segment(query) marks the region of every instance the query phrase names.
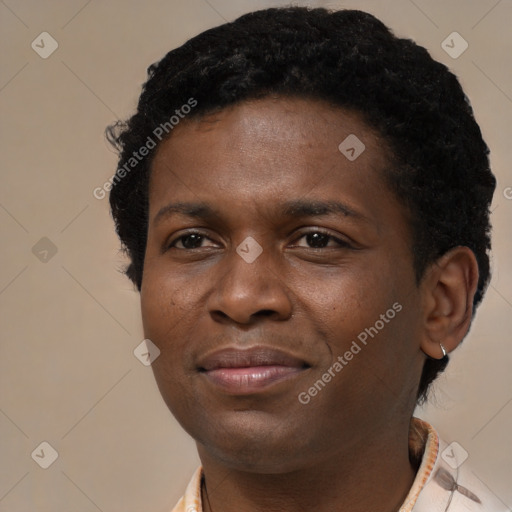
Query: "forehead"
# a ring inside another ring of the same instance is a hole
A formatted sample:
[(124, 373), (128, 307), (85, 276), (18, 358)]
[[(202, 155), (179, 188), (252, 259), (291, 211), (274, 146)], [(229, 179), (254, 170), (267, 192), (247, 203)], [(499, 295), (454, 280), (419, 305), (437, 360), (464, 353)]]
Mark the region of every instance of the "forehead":
[[(362, 184), (369, 180), (382, 179), (382, 169), (387, 165), (389, 152), (385, 143), (356, 113), (317, 100), (278, 97), (243, 102), (214, 113), (182, 120), (168, 139), (161, 143), (153, 160), (150, 187), (151, 200), (157, 201), (169, 193), (168, 186), (177, 192), (205, 189), (208, 183), (209, 189), (227, 192), (236, 189), (241, 194), (248, 193), (251, 186), (254, 192), (274, 188), (282, 191), (297, 187), (300, 182), (302, 188), (311, 189), (344, 178), (354, 178)], [(347, 172), (354, 176), (343, 176)]]

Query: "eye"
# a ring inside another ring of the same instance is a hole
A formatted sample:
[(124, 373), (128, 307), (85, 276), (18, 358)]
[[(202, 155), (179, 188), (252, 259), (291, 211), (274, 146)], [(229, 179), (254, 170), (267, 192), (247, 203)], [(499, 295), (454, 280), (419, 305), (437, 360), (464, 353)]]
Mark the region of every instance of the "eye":
[(349, 243), (345, 241), (335, 237), (326, 232), (317, 229), (317, 230), (302, 234), (302, 235), (298, 240), (305, 239), (305, 244), (297, 244), (297, 246), (311, 248), (316, 249), (320, 249), (332, 247), (352, 247)]
[[(352, 246), (349, 243), (322, 230), (316, 229), (316, 230), (304, 233), (296, 241), (294, 246), (316, 249), (343, 247), (348, 248)], [(168, 246), (169, 249), (173, 248), (181, 250), (191, 250), (209, 247), (216, 247), (216, 245), (205, 233), (193, 231), (182, 235), (174, 239)], [(211, 244), (205, 245), (208, 240)], [(299, 243), (302, 239), (305, 242)]]
[(168, 246), (169, 249), (174, 248), (184, 250), (190, 250), (205, 247), (202, 243), (207, 240), (211, 240), (204, 234), (199, 232), (189, 232), (173, 240)]

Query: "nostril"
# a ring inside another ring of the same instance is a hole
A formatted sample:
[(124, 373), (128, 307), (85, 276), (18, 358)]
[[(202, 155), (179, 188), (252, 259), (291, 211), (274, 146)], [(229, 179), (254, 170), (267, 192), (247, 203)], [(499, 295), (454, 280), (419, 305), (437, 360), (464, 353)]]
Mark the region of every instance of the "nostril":
[(262, 310), (257, 313), (258, 315), (265, 316), (270, 316), (276, 313), (275, 312), (275, 311), (266, 309), (268, 310)]
[(212, 315), (220, 317), (222, 319), (226, 319), (230, 317), (227, 314), (220, 310), (216, 310), (211, 312)]

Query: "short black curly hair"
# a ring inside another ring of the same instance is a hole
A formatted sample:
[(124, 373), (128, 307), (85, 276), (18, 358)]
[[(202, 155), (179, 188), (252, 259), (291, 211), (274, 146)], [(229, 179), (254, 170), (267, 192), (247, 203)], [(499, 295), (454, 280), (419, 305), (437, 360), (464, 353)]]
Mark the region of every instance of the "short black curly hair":
[[(408, 212), (413, 233), (412, 248), (416, 276), (419, 284), (427, 265), (455, 246), (467, 246), (474, 252), (480, 269), (473, 313), (483, 296), (490, 277), (489, 261), (490, 237), (489, 209), (496, 183), (489, 165), (489, 151), (473, 115), (472, 109), (456, 77), (442, 64), (432, 59), (426, 49), (407, 39), (398, 38), (380, 21), (370, 14), (355, 10), (332, 11), (323, 8), (287, 7), (259, 10), (197, 35), (148, 68), (148, 78), (143, 87), (136, 112), (127, 122), (119, 122), (107, 128), (107, 137), (119, 152), (119, 163), (110, 194), (110, 204), (118, 235), (130, 261), (125, 273), (141, 291), (148, 220), (148, 184), (152, 158), (159, 144), (131, 168), (126, 166), (141, 147), (146, 146), (156, 127), (169, 123), (170, 116), (193, 98), (196, 104), (187, 117), (199, 116), (247, 100), (276, 95), (315, 99), (355, 111), (387, 141), (393, 161), (386, 175), (389, 185)], [(419, 404), (425, 400), (430, 384), (449, 362), (446, 357), (440, 360), (426, 359), (417, 395)]]

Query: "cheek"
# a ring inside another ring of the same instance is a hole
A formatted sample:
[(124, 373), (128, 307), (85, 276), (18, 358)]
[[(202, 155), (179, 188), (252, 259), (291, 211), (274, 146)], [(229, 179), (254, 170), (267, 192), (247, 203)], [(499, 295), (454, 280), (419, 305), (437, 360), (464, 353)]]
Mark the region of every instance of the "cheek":
[(160, 355), (152, 365), (157, 379), (172, 382), (172, 386), (182, 386), (195, 371), (194, 358), (197, 343), (204, 334), (201, 330), (206, 314), (205, 304), (206, 290), (212, 285), (203, 278), (196, 278), (183, 272), (174, 270), (170, 272), (165, 262), (157, 264), (155, 262), (145, 270), (141, 291), (141, 310), (144, 333), (145, 337), (151, 340), (160, 350)]
[(172, 286), (172, 281), (152, 269), (145, 273), (141, 290), (141, 309), (144, 333), (145, 338), (149, 339), (160, 349), (160, 354), (151, 365), (153, 373), (163, 399), (172, 413), (179, 416), (190, 401), (190, 391), (187, 385), (188, 380), (187, 369), (190, 365), (189, 345), (186, 334), (191, 328), (189, 317), (191, 308), (187, 307), (186, 293), (184, 297), (179, 289)]
[[(416, 365), (411, 363), (415, 356), (411, 335), (414, 331), (414, 298), (406, 281), (400, 279), (400, 275), (392, 261), (382, 259), (362, 266), (353, 266), (350, 271), (333, 273), (332, 279), (323, 281), (323, 285), (316, 288), (305, 282), (303, 297), (312, 309), (309, 314), (328, 344), (328, 352), (322, 362), (321, 372), (329, 370), (339, 357), (344, 358), (334, 371), (337, 378), (332, 390), (342, 397), (348, 382), (358, 383), (358, 391), (353, 391), (354, 409), (362, 402), (376, 403), (374, 399), (388, 401), (387, 392), (396, 397), (404, 392), (399, 384), (412, 379), (417, 371)], [(353, 399), (347, 399), (347, 405)]]
[(173, 281), (153, 268), (145, 272), (141, 290), (141, 313), (144, 332), (144, 336), (152, 341), (160, 349), (160, 355), (152, 364), (155, 374), (160, 373), (165, 378), (175, 381), (172, 376), (182, 372), (183, 360), (185, 348), (183, 330), (187, 323), (187, 318), (190, 314), (191, 308), (187, 307), (187, 301), (180, 289), (173, 286)]
[(323, 275), (320, 282), (315, 275), (311, 274), (303, 280), (299, 288), (300, 300), (306, 306), (308, 316), (327, 332), (328, 337), (336, 342), (341, 350), (349, 337), (354, 337), (366, 328), (373, 325), (393, 304), (397, 300), (398, 292), (395, 288), (394, 281), (387, 265), (383, 265), (382, 261), (373, 263), (367, 261), (360, 265), (354, 265), (346, 269), (334, 269), (330, 275)]
[(173, 306), (172, 293), (168, 293), (167, 289), (162, 286), (158, 286), (156, 281), (152, 280), (150, 273), (145, 273), (141, 290), (141, 312), (144, 331), (144, 335), (155, 343), (161, 349), (159, 345), (164, 329), (168, 329), (171, 327), (170, 322), (174, 315), (175, 305)]
[(171, 336), (173, 332), (180, 325), (180, 321), (186, 318), (191, 311), (190, 304), (194, 300), (190, 293), (198, 288), (185, 279), (181, 278), (177, 273), (172, 274), (161, 264), (151, 262), (145, 266), (141, 291), (141, 309), (144, 332), (147, 337), (153, 336), (161, 341), (167, 338), (166, 332)]

